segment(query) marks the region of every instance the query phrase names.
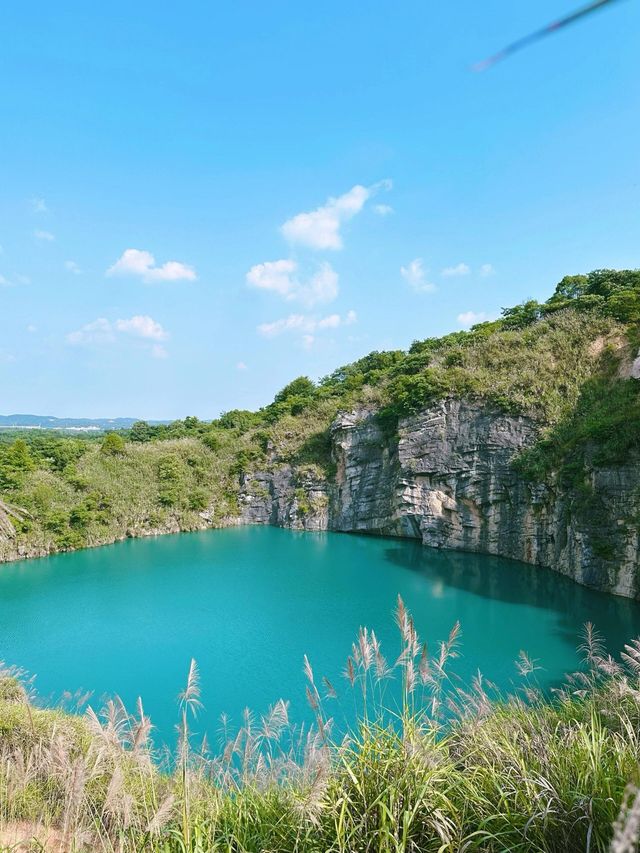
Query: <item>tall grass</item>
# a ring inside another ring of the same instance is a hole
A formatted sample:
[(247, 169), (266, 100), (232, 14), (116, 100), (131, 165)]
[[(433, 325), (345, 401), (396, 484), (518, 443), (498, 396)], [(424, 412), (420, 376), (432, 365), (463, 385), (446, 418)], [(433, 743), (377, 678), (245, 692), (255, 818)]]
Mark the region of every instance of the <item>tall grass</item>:
[[(458, 650), (458, 626), (432, 654), (420, 640), (410, 615), (399, 598), (396, 615), (401, 641), (400, 653), (394, 661), (386, 659), (375, 633), (362, 627), (346, 661), (344, 690), (316, 676), (308, 659), (303, 660), (306, 691), (315, 722), (310, 726), (295, 726), (282, 699), (260, 718), (246, 712), (241, 726), (233, 731), (223, 718), (218, 749), (196, 742), (190, 726), (200, 707), (199, 674), (193, 661), (181, 696), (176, 755), (156, 752), (150, 738), (151, 725), (141, 704), (129, 715), (119, 700), (111, 700), (99, 715), (91, 708), (82, 716), (36, 707), (23, 674), (5, 668), (0, 679), (0, 849), (176, 853), (263, 851), (379, 851), (383, 853), (466, 851), (636, 852), (640, 835), (640, 798), (636, 797), (640, 756), (640, 639), (629, 643), (618, 661), (607, 655), (593, 627), (587, 626), (581, 652), (584, 666), (549, 698), (536, 689), (534, 663), (521, 654), (522, 689), (510, 696), (499, 696), (480, 674), (467, 686), (450, 679), (446, 665)], [(339, 736), (332, 716), (345, 690), (358, 707), (358, 722)]]

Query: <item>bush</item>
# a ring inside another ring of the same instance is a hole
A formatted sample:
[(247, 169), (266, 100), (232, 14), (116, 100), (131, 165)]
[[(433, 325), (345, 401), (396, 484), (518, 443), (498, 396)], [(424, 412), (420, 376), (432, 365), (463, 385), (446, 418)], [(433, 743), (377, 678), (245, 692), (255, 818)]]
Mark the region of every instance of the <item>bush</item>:
[(106, 434), (101, 446), (101, 452), (107, 456), (118, 456), (124, 454), (125, 448), (125, 442), (121, 436), (114, 432), (110, 432)]

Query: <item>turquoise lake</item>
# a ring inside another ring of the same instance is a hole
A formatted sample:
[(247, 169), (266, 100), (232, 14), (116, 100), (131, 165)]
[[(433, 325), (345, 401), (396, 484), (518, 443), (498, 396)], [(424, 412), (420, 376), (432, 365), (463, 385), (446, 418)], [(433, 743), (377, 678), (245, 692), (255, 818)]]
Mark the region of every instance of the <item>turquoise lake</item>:
[(426, 549), (416, 542), (332, 533), (301, 533), (268, 527), (244, 527), (126, 541), (110, 546), (0, 566), (0, 657), (35, 674), (39, 695), (55, 702), (64, 691), (91, 690), (94, 708), (104, 696), (118, 694), (132, 710), (139, 694), (162, 739), (171, 740), (177, 716), (176, 696), (183, 686), (192, 656), (200, 667), (204, 706), (195, 729), (215, 739), (220, 712), (227, 712), (236, 723), (244, 707), (263, 713), (278, 698), (290, 699), (293, 719), (307, 718), (302, 667), (306, 652), (318, 676), (325, 675), (347, 692), (341, 672), (360, 624), (375, 629), (390, 660), (400, 651), (392, 615), (399, 592), (413, 614), (418, 631), (433, 649), (458, 619), (462, 623), (461, 654), (454, 671), (466, 680), (479, 670), (504, 690), (520, 682), (514, 662), (522, 648), (541, 663), (537, 682), (548, 688), (579, 663), (576, 650), (584, 622), (594, 621), (616, 655), (626, 640), (640, 634), (640, 603), (590, 591), (552, 572), (493, 557)]

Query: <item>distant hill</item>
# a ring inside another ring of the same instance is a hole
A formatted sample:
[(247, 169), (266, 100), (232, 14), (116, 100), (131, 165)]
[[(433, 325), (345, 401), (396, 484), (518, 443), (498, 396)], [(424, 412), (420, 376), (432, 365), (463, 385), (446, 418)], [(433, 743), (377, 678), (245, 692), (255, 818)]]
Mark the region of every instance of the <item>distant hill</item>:
[[(13, 414), (11, 415), (0, 415), (0, 429), (46, 429), (72, 431), (96, 431), (129, 429), (139, 418), (60, 418), (49, 416), (26, 414)], [(166, 423), (162, 421), (151, 421), (147, 423), (154, 424)]]

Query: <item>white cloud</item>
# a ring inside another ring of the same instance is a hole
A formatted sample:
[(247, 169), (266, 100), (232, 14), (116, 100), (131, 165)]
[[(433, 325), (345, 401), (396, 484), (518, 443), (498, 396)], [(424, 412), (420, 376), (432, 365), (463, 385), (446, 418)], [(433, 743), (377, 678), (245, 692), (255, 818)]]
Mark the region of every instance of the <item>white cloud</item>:
[(318, 304), (333, 301), (339, 293), (338, 276), (329, 263), (322, 263), (317, 272), (304, 282), (298, 276), (298, 264), (292, 259), (283, 259), (275, 261), (269, 261), (253, 266), (246, 275), (246, 280), (249, 285), (276, 293), (289, 301), (298, 301), (309, 307)]
[(244, 371), (248, 370), (248, 366), (243, 361), (239, 361), (236, 365), (236, 369), (240, 371)]
[(488, 319), (488, 315), (484, 312), (478, 312), (468, 311), (460, 314), (457, 317), (458, 322), (463, 326), (468, 327)]
[(29, 333), (35, 333), (37, 330), (37, 326), (34, 324), (28, 324), (26, 327), (26, 331)]
[(480, 276), (484, 278), (489, 276), (493, 274), (495, 270), (494, 269), (493, 265), (489, 263), (481, 264), (480, 271)]
[(0, 274), (0, 286), (11, 287), (18, 285), (28, 285), (31, 281), (29, 277), (20, 274), (16, 274), (10, 279), (8, 279), (4, 276)]
[(258, 326), (258, 331), (263, 335), (267, 337), (274, 337), (288, 331), (295, 330), (303, 331), (315, 329), (315, 324), (312, 319), (300, 314), (292, 314), (287, 317), (270, 323), (263, 323)]
[(127, 319), (117, 319), (114, 323), (103, 317), (83, 326), (78, 330), (70, 333), (65, 337), (68, 343), (74, 345), (103, 345), (116, 343), (121, 335), (130, 336), (141, 339), (145, 342), (153, 342), (148, 350), (154, 358), (166, 358), (168, 354), (165, 348), (157, 342), (167, 340), (169, 335), (158, 322), (146, 315), (137, 315)]
[(106, 276), (133, 276), (141, 278), (144, 282), (149, 283), (162, 281), (195, 280), (197, 276), (193, 267), (177, 261), (168, 261), (160, 266), (156, 266), (155, 258), (150, 252), (136, 249), (126, 249), (116, 263), (111, 266), (106, 272)]
[(137, 315), (127, 319), (118, 319), (115, 324), (115, 327), (118, 331), (134, 335), (138, 337), (160, 341), (164, 340), (169, 336), (160, 324), (147, 315)]
[(416, 258), (409, 263), (406, 267), (402, 266), (400, 270), (402, 276), (416, 292), (432, 292), (436, 290), (435, 285), (427, 280), (428, 271), (423, 268), (423, 260), (420, 258)]
[(310, 306), (320, 303), (325, 303), (333, 301), (338, 296), (338, 276), (329, 263), (323, 263), (317, 273), (309, 280), (307, 284), (301, 287), (298, 298), (304, 303)]
[(460, 263), (455, 266), (447, 267), (442, 270), (441, 275), (445, 277), (452, 277), (465, 276), (470, 274), (471, 270), (467, 264), (463, 263)]
[(72, 260), (67, 260), (64, 265), (67, 270), (77, 275), (81, 274), (82, 270), (76, 262)]
[(46, 242), (52, 242), (55, 240), (55, 236), (49, 231), (36, 229), (34, 233), (35, 238), (41, 241)]
[(389, 190), (392, 186), (391, 180), (385, 180), (368, 187), (356, 185), (339, 197), (330, 197), (326, 203), (312, 211), (299, 213), (288, 220), (282, 225), (280, 230), (287, 240), (315, 249), (323, 250), (328, 249), (337, 250), (342, 248), (343, 243), (340, 231), (341, 226), (360, 212), (369, 198), (381, 190)]
[(312, 335), (308, 334), (303, 336), (302, 341), (303, 348), (308, 350), (312, 348), (316, 338)]
[(30, 203), (33, 213), (44, 213), (48, 212), (48, 208), (44, 199), (40, 197), (35, 197), (30, 199)]
[(96, 344), (111, 343), (115, 341), (115, 337), (112, 325), (106, 318), (99, 318), (85, 325), (78, 330), (70, 333), (66, 336), (67, 342), (74, 345)]
[(319, 318), (311, 315), (293, 314), (271, 323), (263, 323), (257, 327), (260, 334), (272, 338), (287, 332), (298, 332), (303, 333), (303, 339), (313, 337), (313, 333), (346, 325), (351, 325), (357, 322), (357, 316), (355, 311), (351, 310), (343, 317), (336, 313)]
[(297, 284), (293, 274), (297, 271), (297, 263), (289, 258), (275, 261), (268, 261), (253, 266), (246, 275), (247, 283), (258, 288), (275, 292), (284, 297), (289, 297), (296, 288)]
[(376, 204), (373, 208), (374, 212), (380, 216), (384, 217), (394, 213), (394, 208), (390, 205), (380, 203), (382, 204)]
[(321, 329), (330, 328), (336, 328), (341, 325), (342, 320), (339, 314), (333, 314), (319, 320), (317, 324), (317, 328)]

